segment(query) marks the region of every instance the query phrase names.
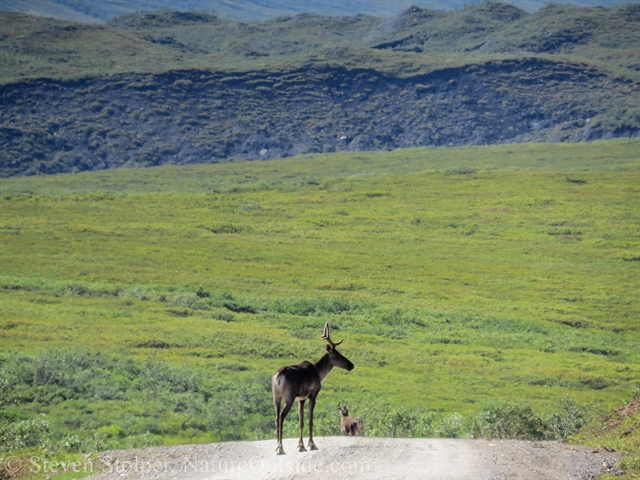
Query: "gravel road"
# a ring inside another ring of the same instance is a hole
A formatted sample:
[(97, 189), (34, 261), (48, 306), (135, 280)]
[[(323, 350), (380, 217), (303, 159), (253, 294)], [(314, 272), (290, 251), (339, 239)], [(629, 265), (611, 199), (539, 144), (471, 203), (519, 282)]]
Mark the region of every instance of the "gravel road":
[(604, 473), (617, 473), (615, 465), (619, 457), (614, 453), (552, 442), (502, 441), (446, 439), (414, 439), (347, 437), (317, 437), (315, 442), (321, 450), (310, 452), (297, 452), (297, 439), (285, 439), (284, 446), (287, 456), (275, 456), (275, 441), (237, 442), (147, 448), (136, 450), (103, 452), (99, 473), (93, 480), (120, 479), (181, 479), (186, 480), (331, 479), (373, 480), (378, 479), (465, 480), (521, 480), (592, 479)]

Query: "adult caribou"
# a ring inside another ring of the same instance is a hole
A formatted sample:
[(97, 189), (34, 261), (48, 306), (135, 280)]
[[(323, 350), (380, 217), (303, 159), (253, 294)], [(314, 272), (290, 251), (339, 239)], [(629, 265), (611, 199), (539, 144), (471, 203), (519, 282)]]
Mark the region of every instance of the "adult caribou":
[[(318, 449), (313, 440), (313, 415), (316, 399), (323, 381), (334, 367), (342, 368), (351, 371), (354, 367), (353, 363), (337, 351), (336, 347), (344, 341), (333, 343), (330, 337), (329, 325), (327, 321), (324, 327), (322, 338), (329, 342), (325, 347), (325, 352), (317, 362), (313, 363), (304, 361), (298, 365), (281, 367), (272, 377), (272, 388), (276, 418), (277, 442), (276, 454), (280, 455), (285, 454), (282, 443), (283, 423), (295, 400), (299, 402), (299, 420), (300, 436), (298, 446), (298, 452), (307, 451), (303, 441), (304, 419), (304, 402), (309, 399), (309, 437), (308, 448), (313, 451)], [(281, 411), (281, 403), (284, 398), (285, 405)]]

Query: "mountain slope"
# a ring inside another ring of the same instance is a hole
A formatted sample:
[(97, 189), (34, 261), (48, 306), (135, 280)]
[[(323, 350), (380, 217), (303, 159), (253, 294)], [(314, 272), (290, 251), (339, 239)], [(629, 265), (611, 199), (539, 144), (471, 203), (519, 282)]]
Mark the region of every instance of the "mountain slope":
[(203, 70), (174, 71), (153, 75), (114, 75), (106, 79), (90, 79), (62, 82), (42, 80), (1, 87), (0, 94), (3, 105), (1, 175), (54, 173), (125, 166), (150, 166), (166, 163), (217, 162), (237, 156), (249, 159), (268, 159), (299, 154), (351, 150), (391, 149), (415, 146), (485, 144), (519, 141), (578, 141), (638, 134), (636, 125), (621, 123), (611, 130), (599, 118), (613, 103), (622, 107), (631, 88), (618, 86), (603, 72), (586, 65), (528, 59), (496, 61), (466, 67), (437, 70), (429, 74), (399, 79), (368, 69), (355, 70), (318, 65), (295, 70), (215, 73)]
[(79, 10), (68, 6), (54, 0), (0, 0), (0, 11), (16, 12), (71, 21), (87, 23), (97, 23), (101, 21), (99, 18), (83, 13)]
[(487, 3), (461, 11), (443, 12), (413, 7), (389, 20), (367, 16), (333, 18), (306, 14), (260, 22), (242, 23), (203, 13), (161, 12), (125, 15), (115, 19), (105, 26), (92, 26), (9, 13), (0, 13), (0, 61), (4, 68), (0, 72), (0, 84), (44, 76), (61, 78), (128, 72), (147, 72), (181, 68), (199, 68), (255, 70), (271, 65), (302, 64), (311, 59), (339, 65), (353, 65), (369, 67), (399, 76), (496, 58), (552, 55), (560, 58), (597, 63), (612, 74), (640, 81), (640, 51), (633, 46), (640, 44), (640, 4), (606, 9), (582, 9), (552, 5), (531, 15), (507, 4)]
[(238, 22), (203, 13), (160, 12), (124, 15), (101, 27), (8, 13), (2, 13), (0, 96), (0, 175), (7, 176), (174, 163), (218, 162), (233, 158), (265, 159), (311, 152), (534, 141), (578, 141), (640, 134), (640, 52), (627, 46), (640, 40), (640, 3), (611, 9), (549, 6), (532, 15), (507, 4), (489, 3), (455, 12), (440, 12), (413, 7), (389, 20), (364, 15), (338, 18), (304, 15), (250, 23)]
[[(120, 0), (105, 0), (98, 2), (87, 0), (0, 0), (0, 11), (10, 11), (43, 15), (66, 20), (81, 21), (107, 21), (115, 16), (131, 12), (170, 9), (181, 11), (215, 11), (222, 17), (226, 17), (245, 20), (263, 20), (280, 16), (306, 13), (335, 16), (343, 16), (365, 14), (383, 17), (391, 17), (400, 13), (413, 5), (439, 10), (452, 10), (479, 3), (477, 0), (353, 0), (346, 2), (335, 0), (315, 0), (311, 2), (301, 2), (297, 0), (157, 0), (138, 0), (127, 2)], [(580, 0), (576, 1), (560, 1), (555, 3), (584, 7), (600, 6), (609, 7), (631, 3), (626, 0)], [(550, 3), (544, 0), (513, 0), (511, 4), (528, 11), (534, 11), (543, 7)]]

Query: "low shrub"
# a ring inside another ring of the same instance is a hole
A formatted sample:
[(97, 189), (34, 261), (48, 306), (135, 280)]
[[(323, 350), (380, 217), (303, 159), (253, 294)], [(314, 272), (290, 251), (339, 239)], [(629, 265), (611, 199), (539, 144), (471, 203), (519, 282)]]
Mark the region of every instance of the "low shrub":
[(221, 363), (217, 365), (218, 370), (223, 370), (240, 371), (244, 371), (248, 370), (248, 367), (244, 365), (231, 362), (227, 362), (229, 363)]
[(276, 313), (282, 313), (294, 315), (305, 316), (335, 314), (339, 314), (356, 311), (362, 308), (358, 305), (348, 299), (316, 297), (312, 298), (298, 297), (284, 298), (276, 300), (269, 305), (269, 310)]
[(564, 440), (584, 426), (587, 420), (586, 410), (578, 405), (571, 397), (567, 396), (557, 401), (554, 410), (546, 414), (539, 414), (526, 402), (508, 402), (500, 401), (491, 403), (481, 408), (473, 417), (470, 429), (470, 436), (475, 437), (505, 439), (541, 440)]
[(0, 418), (0, 451), (12, 451), (32, 447), (48, 447), (51, 443), (51, 429), (47, 419), (39, 415), (27, 420), (13, 422), (3, 421)]
[(436, 437), (451, 438), (459, 438), (468, 436), (468, 421), (463, 416), (458, 413), (454, 413), (444, 417), (435, 428), (434, 432)]
[(473, 437), (511, 439), (520, 439), (536, 440), (544, 438), (544, 427), (542, 419), (537, 415), (531, 406), (525, 402), (494, 402), (481, 409), (474, 417), (471, 426), (470, 432)]
[(544, 417), (544, 438), (550, 440), (565, 440), (570, 436), (576, 433), (591, 420), (585, 407), (580, 406), (569, 396), (565, 396), (556, 402), (555, 409)]
[(227, 322), (231, 322), (235, 320), (235, 316), (233, 314), (229, 313), (216, 313), (210, 316), (214, 319), (219, 320)]
[(566, 180), (566, 182), (576, 184), (582, 185), (587, 183), (587, 181), (583, 179), (579, 178), (567, 177)]
[(458, 167), (453, 167), (446, 170), (445, 173), (448, 175), (469, 175), (476, 174), (477, 172), (476, 168), (465, 166), (456, 166)]

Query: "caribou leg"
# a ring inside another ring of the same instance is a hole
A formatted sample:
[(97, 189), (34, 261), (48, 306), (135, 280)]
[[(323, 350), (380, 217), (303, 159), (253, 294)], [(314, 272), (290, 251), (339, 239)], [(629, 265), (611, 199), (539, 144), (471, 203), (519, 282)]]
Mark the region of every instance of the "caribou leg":
[(298, 407), (299, 413), (299, 426), (300, 434), (298, 446), (298, 451), (303, 452), (307, 451), (304, 445), (303, 437), (304, 425), (304, 406), (305, 400), (300, 400), (298, 403), (299, 409)]
[(285, 454), (282, 444), (281, 418), (281, 398), (279, 399), (274, 399), (274, 405), (276, 413), (276, 417), (275, 421), (277, 441), (276, 454), (281, 455)]
[(318, 448), (315, 444), (313, 440), (313, 416), (316, 399), (315, 397), (310, 397), (309, 400), (309, 432), (310, 430), (308, 446), (309, 450), (318, 450)]
[(279, 401), (276, 407), (277, 416), (276, 420), (277, 428), (277, 434), (278, 444), (276, 450), (276, 454), (281, 455), (285, 454), (282, 443), (283, 431), (283, 424), (286, 417), (292, 407), (294, 400), (285, 399), (285, 403), (284, 408), (281, 412), (278, 412), (280, 406)]

